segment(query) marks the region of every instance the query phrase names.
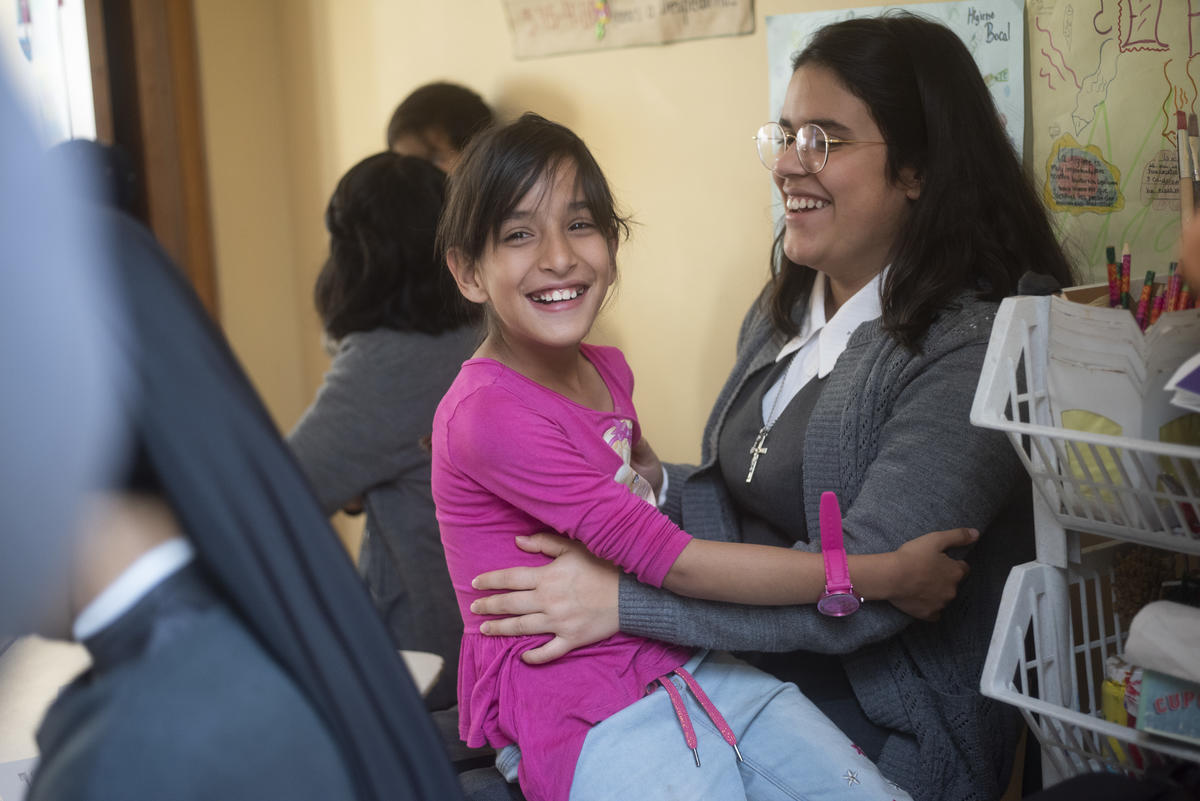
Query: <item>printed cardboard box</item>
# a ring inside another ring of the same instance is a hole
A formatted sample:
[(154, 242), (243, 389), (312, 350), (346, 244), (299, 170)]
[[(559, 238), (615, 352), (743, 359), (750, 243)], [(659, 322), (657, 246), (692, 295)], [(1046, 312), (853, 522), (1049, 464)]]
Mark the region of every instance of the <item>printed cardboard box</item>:
[(1143, 673), (1142, 686), (1136, 728), (1154, 734), (1200, 744), (1200, 685), (1189, 681), (1146, 669)]

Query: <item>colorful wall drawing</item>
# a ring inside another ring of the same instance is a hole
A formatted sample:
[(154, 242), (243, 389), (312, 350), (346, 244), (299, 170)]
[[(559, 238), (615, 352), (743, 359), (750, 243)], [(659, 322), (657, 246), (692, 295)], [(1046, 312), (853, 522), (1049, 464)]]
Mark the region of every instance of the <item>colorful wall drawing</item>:
[(1105, 246), (1130, 243), (1136, 268), (1165, 272), (1169, 261), (1177, 259), (1180, 212), (1176, 111), (1197, 112), (1200, 77), (1200, 0), (1028, 0), (1026, 11), (1029, 48), (1031, 167), (1077, 266), (1092, 281), (1104, 281)]

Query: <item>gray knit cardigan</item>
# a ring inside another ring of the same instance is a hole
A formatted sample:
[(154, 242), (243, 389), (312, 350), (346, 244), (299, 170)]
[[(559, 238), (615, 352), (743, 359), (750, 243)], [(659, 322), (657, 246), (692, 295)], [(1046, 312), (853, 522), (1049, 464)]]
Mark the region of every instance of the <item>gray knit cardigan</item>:
[(434, 409), (480, 338), (475, 328), (467, 326), (437, 335), (378, 328), (345, 336), (314, 401), (287, 439), (326, 513), (331, 514), (353, 499), (363, 497), (366, 517), (365, 534), (360, 565), (374, 601), (397, 647), (438, 653), (445, 661), (444, 669), (425, 699), (430, 709), (443, 709), (456, 703), (457, 663), (461, 642), (462, 620), (446, 566), (430, 488), (430, 455), (420, 440), (431, 433)]
[[(1019, 718), (1012, 708), (980, 695), (980, 675), (1005, 579), (1012, 565), (1033, 558), (1030, 482), (1002, 433), (973, 427), (968, 418), (996, 307), (965, 295), (936, 318), (914, 355), (884, 332), (878, 319), (858, 327), (828, 378), (809, 422), (803, 448), (803, 495), (808, 521), (818, 521), (820, 492), (835, 490), (842, 504), (847, 551), (863, 553), (889, 551), (920, 534), (962, 526), (978, 528), (983, 535), (967, 556), (972, 570), (938, 623), (916, 621), (885, 602), (871, 602), (843, 620), (820, 615), (813, 606), (753, 607), (686, 599), (623, 577), (620, 590), (620, 627), (625, 632), (688, 645), (734, 650), (785, 652), (799, 649), (840, 654), (852, 687), (868, 717), (891, 732), (878, 759), (882, 772), (921, 800), (973, 801), (999, 797), (1006, 785), (1019, 732)], [(716, 463), (718, 438), (730, 406), (748, 375), (774, 358), (784, 341), (772, 328), (759, 300), (746, 316), (738, 340), (737, 361), (705, 428), (701, 467), (668, 465), (669, 489), (665, 511), (694, 536), (718, 540), (740, 540), (739, 524)], [(820, 532), (812, 525), (809, 543), (794, 546), (818, 552)], [(802, 299), (795, 313), (806, 312), (808, 299)]]

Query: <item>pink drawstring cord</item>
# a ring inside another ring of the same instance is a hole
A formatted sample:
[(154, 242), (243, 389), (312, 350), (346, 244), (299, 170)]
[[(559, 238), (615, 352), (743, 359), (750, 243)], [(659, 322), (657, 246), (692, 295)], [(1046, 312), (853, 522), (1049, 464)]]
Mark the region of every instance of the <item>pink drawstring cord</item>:
[[(732, 747), (739, 762), (744, 761), (737, 744), (737, 739), (727, 722), (691, 674), (682, 667), (672, 672), (681, 678), (727, 743)], [(684, 734), (686, 743), (692, 751), (697, 768), (701, 765), (698, 750), (698, 741), (682, 698), (678, 690), (670, 680), (670, 674), (657, 679), (667, 692)]]
[(698, 754), (698, 741), (682, 698), (678, 690), (667, 675), (658, 679), (668, 694), (684, 734), (686, 743), (691, 750), (697, 767), (702, 765)]
[(744, 761), (737, 744), (737, 739), (727, 722), (691, 674), (682, 668), (675, 671), (685, 682), (712, 722), (717, 728), (727, 743), (733, 748), (739, 762)]

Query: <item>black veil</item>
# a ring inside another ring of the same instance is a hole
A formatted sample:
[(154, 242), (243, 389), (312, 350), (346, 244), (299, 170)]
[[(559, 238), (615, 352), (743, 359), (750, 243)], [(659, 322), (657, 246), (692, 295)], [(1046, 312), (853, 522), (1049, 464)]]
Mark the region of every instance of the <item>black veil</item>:
[(402, 661), (392, 645), (352, 565), (266, 411), (229, 348), (188, 285), (146, 229), (120, 212), (98, 210), (115, 256), (118, 289), (127, 310), (126, 328), (113, 332), (133, 369), (123, 404), (130, 430), (208, 573), (259, 640), (293, 678), (327, 724), (362, 799), (456, 799), (462, 796), (440, 741)]

